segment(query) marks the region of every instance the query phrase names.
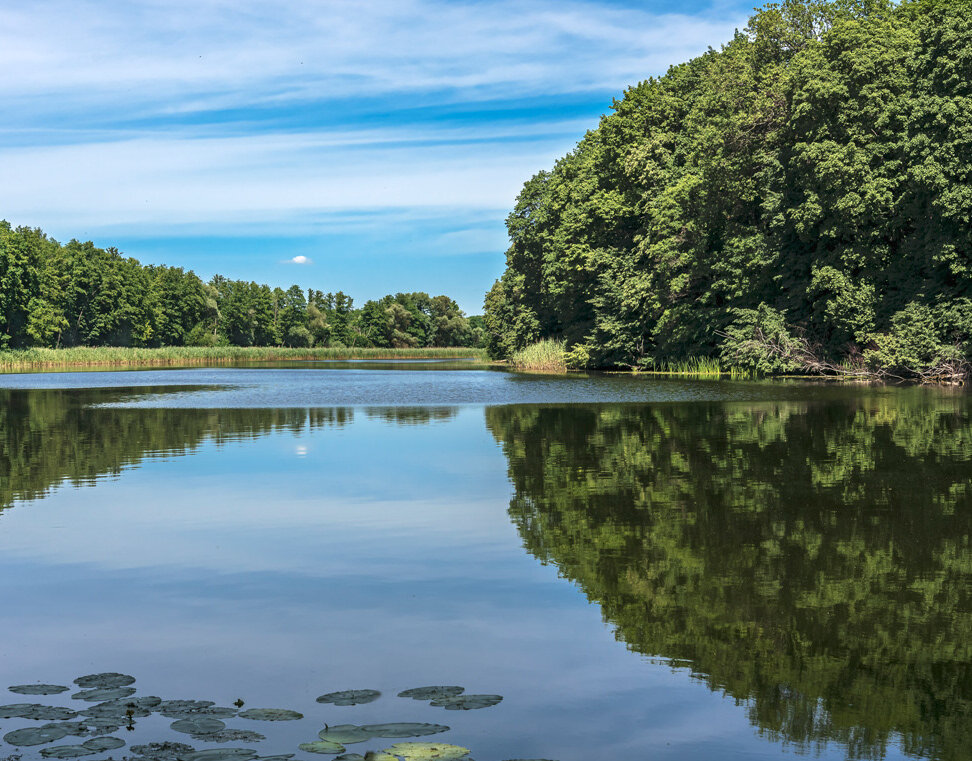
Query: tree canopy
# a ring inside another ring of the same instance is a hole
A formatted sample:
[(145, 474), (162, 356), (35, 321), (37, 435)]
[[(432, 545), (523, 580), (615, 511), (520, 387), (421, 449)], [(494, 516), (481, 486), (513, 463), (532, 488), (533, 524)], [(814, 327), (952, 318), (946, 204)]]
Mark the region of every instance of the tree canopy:
[(901, 369), (972, 357), (972, 0), (786, 0), (764, 6), (729, 43), (629, 88), (570, 154), (526, 182), (507, 221), (510, 242), (505, 272), (485, 297), (487, 344), (492, 356), (505, 357), (537, 340), (553, 338), (582, 349), (593, 365), (645, 366), (690, 356), (718, 356), (745, 367), (753, 336), (753, 314), (760, 309), (825, 358)]
[(352, 298), (342, 292), (327, 293), (294, 285), (286, 289), (216, 275), (206, 284), (195, 273), (179, 267), (144, 265), (112, 248), (102, 249), (89, 242), (70, 241), (62, 246), (38, 229), (15, 227), (0, 220), (0, 348), (84, 346), (161, 346), (208, 345), (267, 346), (446, 347), (482, 345), (484, 330), (480, 322), (470, 322), (452, 298), (418, 292), (389, 295), (355, 310)]

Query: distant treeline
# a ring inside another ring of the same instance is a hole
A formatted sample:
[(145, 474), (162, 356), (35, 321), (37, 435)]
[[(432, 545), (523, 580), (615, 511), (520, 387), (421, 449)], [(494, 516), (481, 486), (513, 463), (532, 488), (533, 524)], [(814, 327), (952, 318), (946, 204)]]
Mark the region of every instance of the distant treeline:
[(628, 89), (574, 151), (527, 181), (507, 222), (511, 242), (505, 272), (486, 297), (487, 346), (494, 357), (505, 357), (543, 338), (562, 340), (574, 364), (648, 367), (688, 357), (719, 357), (727, 364), (765, 371), (846, 369), (891, 374), (929, 374), (968, 370), (972, 352), (972, 2), (968, 0), (835, 0), (789, 0), (760, 9), (730, 43)]
[(287, 290), (215, 275), (207, 284), (193, 272), (177, 267), (144, 265), (112, 248), (103, 249), (74, 239), (63, 246), (37, 229), (14, 227), (0, 220), (0, 348), (92, 346), (201, 346), (378, 347), (403, 348), (481, 346), (484, 334), (481, 317), (466, 317), (451, 297), (405, 292), (368, 301), (358, 310), (344, 292), (329, 293), (292, 286)]

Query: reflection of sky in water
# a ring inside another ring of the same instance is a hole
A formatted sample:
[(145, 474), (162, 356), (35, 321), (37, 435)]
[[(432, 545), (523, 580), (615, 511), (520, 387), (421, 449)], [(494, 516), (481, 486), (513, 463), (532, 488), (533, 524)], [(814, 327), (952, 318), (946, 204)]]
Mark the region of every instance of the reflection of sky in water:
[(311, 363), (301, 368), (201, 368), (177, 370), (144, 370), (94, 373), (87, 372), (0, 374), (0, 388), (84, 388), (152, 386), (161, 384), (206, 387), (195, 391), (135, 396), (114, 406), (203, 408), (312, 407), (378, 405), (453, 405), (633, 402), (749, 401), (831, 399), (888, 392), (879, 388), (866, 390), (839, 385), (801, 382), (704, 380), (626, 374), (557, 376), (506, 372), (498, 369), (440, 370), (433, 362), (425, 369), (323, 369)]
[[(510, 495), (504, 456), (484, 425), (482, 408), (464, 407), (453, 417), (425, 425), (395, 425), (375, 415), (357, 415), (348, 427), (275, 433), (255, 440), (203, 445), (192, 455), (145, 460), (140, 467), (81, 490), (62, 485), (44, 500), (16, 503), (0, 515), (0, 571), (3, 684), (68, 681), (81, 673), (120, 670), (137, 675), (141, 694), (216, 700), (224, 705), (242, 696), (250, 707), (284, 707), (303, 711), (306, 720), (279, 724), (233, 720), (229, 726), (263, 731), (269, 741), (252, 747), (263, 753), (295, 751), (297, 743), (313, 740), (322, 724), (415, 721), (446, 723), (454, 730), (436, 738), (468, 746), (479, 761), (531, 756), (557, 759), (777, 757), (781, 747), (757, 737), (744, 710), (687, 675), (627, 652), (579, 591), (525, 553), (506, 513)], [(455, 713), (393, 696), (404, 688), (436, 683), (465, 685), (468, 691), (504, 694), (499, 707)], [(348, 708), (318, 706), (313, 699), (323, 692), (351, 688), (380, 688), (386, 696), (373, 704)], [(127, 740), (191, 740), (163, 731), (169, 719), (145, 719)], [(64, 695), (39, 701), (81, 707)], [(27, 722), (4, 720), (4, 733)], [(830, 747), (823, 757), (841, 758), (840, 748)]]

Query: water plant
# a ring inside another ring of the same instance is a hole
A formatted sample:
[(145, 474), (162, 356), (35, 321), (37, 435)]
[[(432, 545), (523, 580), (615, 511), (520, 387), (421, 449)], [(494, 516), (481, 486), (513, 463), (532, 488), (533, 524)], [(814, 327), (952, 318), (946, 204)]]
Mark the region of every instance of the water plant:
[(349, 706), (373, 702), (382, 694), (379, 691), (366, 689), (364, 690), (347, 690), (328, 693), (315, 698), (317, 703), (332, 703), (339, 706)]
[(567, 369), (563, 343), (552, 339), (547, 339), (524, 347), (511, 356), (509, 362), (511, 366), (518, 370), (531, 372), (554, 373), (565, 373)]

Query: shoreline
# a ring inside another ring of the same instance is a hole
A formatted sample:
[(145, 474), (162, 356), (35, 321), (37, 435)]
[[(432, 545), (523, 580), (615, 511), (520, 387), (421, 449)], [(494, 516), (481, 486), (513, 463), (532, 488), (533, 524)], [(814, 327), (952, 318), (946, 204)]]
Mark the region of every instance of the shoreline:
[(450, 359), (486, 361), (484, 349), (464, 347), (400, 349), (388, 348), (344, 348), (330, 347), (316, 348), (258, 347), (171, 347), (149, 348), (114, 347), (73, 347), (58, 349), (36, 348), (0, 351), (0, 372), (7, 372), (71, 368), (124, 367), (154, 367), (217, 364), (240, 362), (273, 362), (278, 361), (386, 359)]

